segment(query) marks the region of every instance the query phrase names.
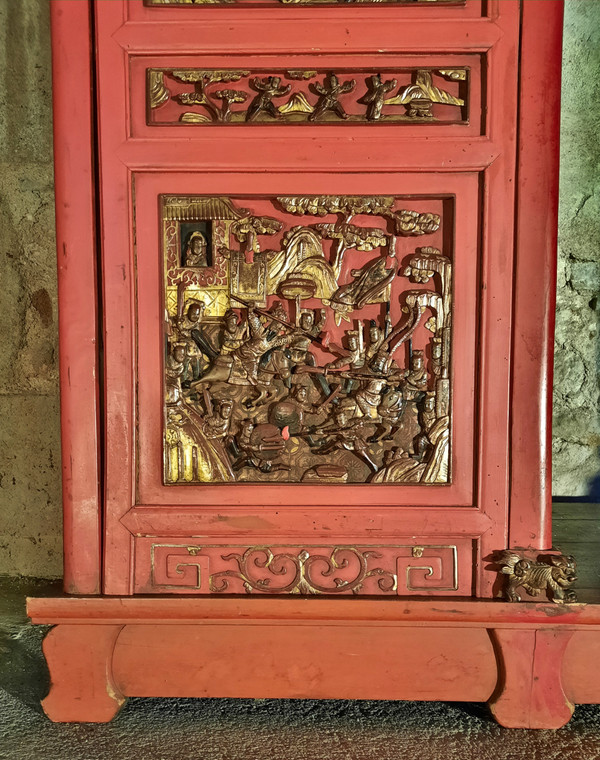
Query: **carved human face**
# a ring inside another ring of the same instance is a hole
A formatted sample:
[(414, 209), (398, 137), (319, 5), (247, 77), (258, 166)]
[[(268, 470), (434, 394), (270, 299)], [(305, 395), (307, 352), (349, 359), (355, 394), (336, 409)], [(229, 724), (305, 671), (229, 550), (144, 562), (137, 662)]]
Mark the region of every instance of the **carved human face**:
[(229, 402), (222, 402), (220, 409), (220, 414), (223, 419), (228, 419), (231, 417), (233, 410), (233, 405)]
[(371, 343), (376, 343), (379, 338), (379, 329), (376, 327), (370, 327), (369, 334), (370, 339)]
[(349, 336), (348, 339), (348, 346), (351, 351), (355, 351), (358, 347), (358, 340), (356, 336)]
[(236, 314), (232, 313), (227, 316), (226, 321), (226, 327), (228, 331), (233, 332), (235, 329), (237, 325), (237, 319)]
[(206, 241), (201, 237), (195, 237), (192, 242), (192, 253), (195, 255), (202, 255), (206, 250)]
[(312, 313), (307, 312), (302, 314), (300, 320), (300, 324), (301, 328), (307, 331), (312, 328), (314, 322), (314, 318)]
[(341, 427), (345, 427), (349, 419), (349, 415), (347, 410), (342, 408), (343, 409), (337, 409), (335, 415), (335, 420), (337, 424)]
[(306, 401), (307, 399), (307, 389), (303, 386), (297, 386), (295, 394), (298, 401), (302, 403)]
[(371, 367), (374, 372), (379, 373), (383, 372), (385, 368), (386, 361), (386, 357), (377, 353), (371, 364)]
[(185, 346), (176, 346), (173, 351), (173, 357), (176, 362), (180, 363), (185, 360), (186, 352)]
[(196, 322), (200, 319), (202, 315), (204, 310), (204, 306), (199, 304), (192, 304), (188, 309), (187, 315), (188, 319), (192, 322)]

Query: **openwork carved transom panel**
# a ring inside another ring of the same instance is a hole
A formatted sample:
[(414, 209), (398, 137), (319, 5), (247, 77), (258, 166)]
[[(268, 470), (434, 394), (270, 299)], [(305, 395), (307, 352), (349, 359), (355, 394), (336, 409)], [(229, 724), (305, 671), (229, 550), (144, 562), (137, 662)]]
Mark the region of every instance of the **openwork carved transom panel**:
[(468, 119), (469, 68), (389, 68), (376, 71), (345, 70), (237, 70), (154, 68), (147, 70), (147, 117), (149, 125), (165, 125), (180, 124), (192, 125), (281, 124), (347, 124), (360, 123), (383, 124), (392, 122), (397, 124), (466, 123)]
[(222, 5), (275, 5), (279, 4), (288, 5), (327, 5), (368, 4), (423, 5), (463, 5), (466, 0), (249, 0), (204, 0), (145, 0), (145, 4), (151, 6), (199, 6)]
[(446, 484), (450, 482), (450, 366), (451, 356), (453, 200), (441, 198), (408, 199), (385, 196), (297, 196), (254, 198), (162, 196), (165, 303), (165, 350), (164, 483), (169, 484), (259, 482), (283, 482), (319, 484), (372, 483)]
[[(459, 592), (459, 564), (457, 544), (403, 544), (372, 546), (341, 545), (337, 546), (292, 545), (276, 546), (232, 546), (153, 543), (150, 548), (151, 577), (149, 591), (181, 590), (213, 594), (316, 594), (333, 595), (354, 594), (383, 595), (406, 595), (433, 592)], [(469, 547), (463, 541), (462, 554)]]

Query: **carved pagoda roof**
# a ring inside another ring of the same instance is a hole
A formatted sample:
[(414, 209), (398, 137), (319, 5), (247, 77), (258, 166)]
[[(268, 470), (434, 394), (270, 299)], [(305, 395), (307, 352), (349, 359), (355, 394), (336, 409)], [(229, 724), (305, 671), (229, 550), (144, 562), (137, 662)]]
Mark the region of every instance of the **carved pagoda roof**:
[(181, 221), (222, 220), (236, 220), (247, 216), (247, 210), (236, 208), (232, 201), (224, 197), (191, 197), (187, 198), (175, 197), (163, 197), (163, 213), (165, 219)]

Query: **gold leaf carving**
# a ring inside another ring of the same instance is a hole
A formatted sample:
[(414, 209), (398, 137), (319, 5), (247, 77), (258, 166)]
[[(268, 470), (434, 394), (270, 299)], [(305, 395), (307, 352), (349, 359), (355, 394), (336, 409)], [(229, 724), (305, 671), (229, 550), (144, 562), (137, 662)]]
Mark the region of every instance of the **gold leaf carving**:
[(443, 76), (451, 80), (460, 81), (465, 81), (467, 78), (467, 71), (464, 69), (438, 69), (439, 73)]
[[(397, 587), (397, 578), (395, 574), (380, 567), (371, 567), (370, 560), (382, 558), (377, 551), (361, 551), (353, 547), (334, 547), (329, 554), (312, 554), (304, 548), (296, 554), (289, 552), (274, 554), (269, 547), (251, 547), (242, 554), (233, 553), (221, 556), (223, 561), (236, 561), (239, 570), (228, 570), (210, 574), (210, 592), (223, 593), (229, 589), (229, 579), (235, 578), (242, 581), (246, 592), (305, 594), (338, 594), (348, 592), (358, 593), (367, 579), (377, 577), (377, 585), (382, 592), (394, 592)], [(347, 578), (336, 575), (336, 571), (345, 569), (351, 562), (354, 569), (353, 577)], [(265, 569), (266, 573), (256, 572), (256, 568)], [(284, 578), (283, 584), (277, 581), (279, 576)]]
[(404, 88), (394, 97), (384, 100), (385, 105), (410, 105), (409, 115), (415, 117), (423, 117), (432, 118), (431, 103), (437, 103), (460, 106), (464, 106), (464, 101), (437, 87), (433, 84), (431, 71), (424, 69), (420, 69), (415, 73), (414, 83)]
[(309, 103), (303, 92), (293, 94), (285, 104), (281, 105), (278, 109), (282, 114), (297, 113), (311, 113), (315, 110)]
[[(165, 327), (164, 480), (167, 484), (223, 482), (401, 483), (449, 483), (450, 454), (451, 259), (432, 244), (415, 249), (408, 237), (433, 235), (440, 230), (442, 199), (428, 199), (422, 208), (402, 208), (400, 199), (392, 196), (331, 195), (236, 199), (224, 196), (161, 196), (167, 318)], [(443, 235), (429, 241), (442, 245)]]
[(148, 70), (148, 88), (149, 104), (152, 109), (157, 108), (170, 99), (170, 93), (164, 82), (164, 72), (159, 70)]
[(243, 589), (248, 594), (355, 594), (384, 595), (428, 591), (458, 591), (458, 546), (451, 544), (405, 544), (365, 546), (348, 545), (330, 546), (296, 545), (265, 546), (162, 544), (152, 544), (150, 551), (151, 583), (156, 590), (179, 588), (201, 593), (234, 594)]
[(213, 121), (209, 117), (203, 114), (191, 112), (185, 112), (180, 116), (180, 121), (184, 123), (204, 123)]
[(295, 80), (307, 80), (313, 78), (317, 75), (317, 71), (313, 70), (288, 70), (286, 73), (289, 78)]
[[(460, 108), (465, 105), (465, 99), (456, 93), (457, 83), (468, 80), (468, 69), (429, 69), (385, 70), (381, 73), (349, 70), (340, 72), (294, 69), (252, 72), (242, 70), (189, 68), (185, 69), (148, 69), (148, 107), (151, 112), (169, 99), (174, 103), (201, 109), (167, 116), (161, 112), (150, 117), (150, 124), (279, 123), (353, 123), (374, 124), (390, 122), (414, 124), (415, 116), (443, 123), (467, 123), (467, 114), (457, 111), (454, 116), (447, 110), (439, 116), (434, 106), (438, 104)], [(444, 79), (454, 82), (453, 93), (439, 86)], [(237, 88), (216, 89), (215, 85), (239, 81)], [(317, 78), (305, 90), (300, 83)], [(182, 91), (181, 84), (192, 84), (194, 89)], [(406, 75), (412, 76), (412, 84), (406, 84)], [(167, 87), (169, 78), (173, 85)]]

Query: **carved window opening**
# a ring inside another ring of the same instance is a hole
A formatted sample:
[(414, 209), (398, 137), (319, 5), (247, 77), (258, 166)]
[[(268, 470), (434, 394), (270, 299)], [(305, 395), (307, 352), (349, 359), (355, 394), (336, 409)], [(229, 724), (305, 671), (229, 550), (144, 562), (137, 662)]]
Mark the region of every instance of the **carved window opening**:
[(162, 196), (165, 316), (164, 484), (279, 482), (324, 484), (369, 483), (449, 484), (450, 432), (453, 213), (451, 200), (439, 198), (397, 198), (389, 196), (298, 196), (251, 198)]

